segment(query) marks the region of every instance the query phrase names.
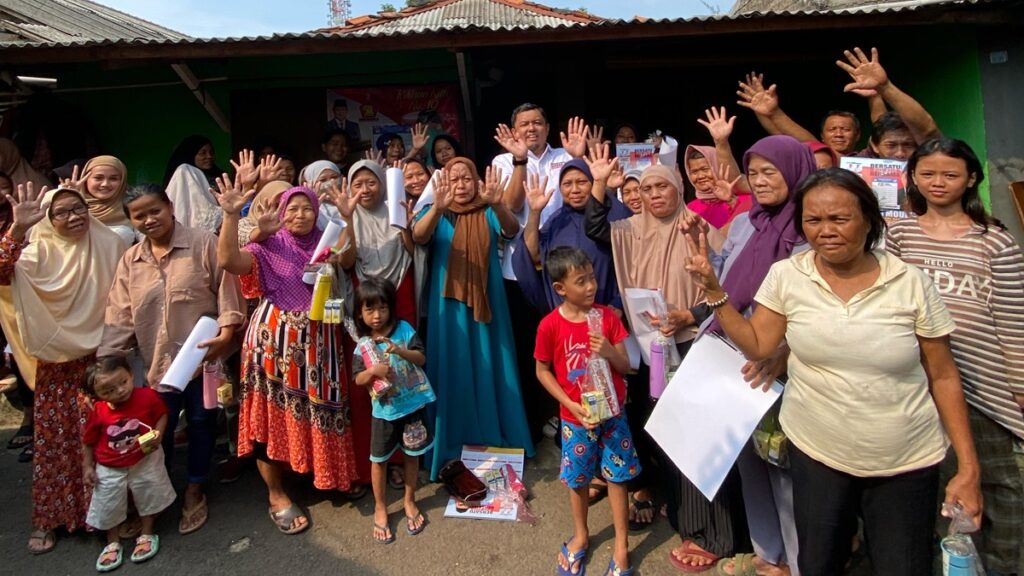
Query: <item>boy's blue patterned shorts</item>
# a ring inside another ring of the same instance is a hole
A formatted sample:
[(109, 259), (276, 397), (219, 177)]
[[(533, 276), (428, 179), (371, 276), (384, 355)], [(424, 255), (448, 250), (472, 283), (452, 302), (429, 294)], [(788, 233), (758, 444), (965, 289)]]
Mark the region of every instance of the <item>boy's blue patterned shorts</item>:
[(623, 483), (634, 478), (642, 471), (624, 411), (617, 416), (603, 422), (594, 429), (589, 430), (580, 425), (561, 420), (562, 448), (562, 458), (560, 480), (571, 490), (587, 485), (598, 473), (610, 482)]

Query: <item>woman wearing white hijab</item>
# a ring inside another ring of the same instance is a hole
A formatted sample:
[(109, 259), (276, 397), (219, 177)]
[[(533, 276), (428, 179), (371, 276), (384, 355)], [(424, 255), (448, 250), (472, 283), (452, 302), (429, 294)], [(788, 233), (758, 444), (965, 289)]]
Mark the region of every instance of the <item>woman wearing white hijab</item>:
[(338, 182), (341, 177), (341, 169), (333, 162), (326, 160), (318, 160), (303, 168), (300, 175), (300, 183), (314, 191), (321, 200), (319, 213), (316, 226), (321, 230), (325, 230), (329, 220), (342, 220), (341, 215), (337, 208), (331, 203), (329, 195), (324, 195), (329, 186)]
[(187, 227), (201, 229), (215, 234), (219, 232), (223, 214), (221, 209), (210, 189), (209, 183), (205, 174), (198, 168), (190, 164), (181, 164), (173, 173), (166, 189), (167, 194), (173, 205), (175, 220)]
[(13, 225), (0, 239), (0, 318), (19, 365), (34, 368), (35, 406), (33, 485), (33, 529), (28, 550), (36, 555), (51, 550), (56, 542), (55, 529), (63, 525), (69, 532), (84, 527), (90, 496), (82, 477), (82, 429), (86, 415), (86, 401), (79, 390), (87, 368), (94, 360), (104, 325), (105, 300), (124, 246), (118, 235), (90, 215), (85, 198), (77, 190), (65, 189), (36, 193), (32, 185), (18, 187), (17, 197), (7, 196), (13, 208)]

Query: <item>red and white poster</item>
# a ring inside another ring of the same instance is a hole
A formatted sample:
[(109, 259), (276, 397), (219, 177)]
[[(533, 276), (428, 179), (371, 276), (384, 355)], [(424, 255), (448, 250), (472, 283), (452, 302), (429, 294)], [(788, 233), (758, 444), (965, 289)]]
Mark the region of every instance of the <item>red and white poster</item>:
[(419, 122), (428, 125), (430, 135), (448, 134), (461, 141), (460, 104), (459, 92), (456, 84), (434, 84), (430, 85), (368, 87), (352, 87), (329, 89), (326, 94), (326, 116), (328, 129), (344, 128), (351, 138), (357, 135), (360, 142), (374, 146), (383, 134), (398, 134), (402, 136), (407, 148), (411, 147), (411, 128)]

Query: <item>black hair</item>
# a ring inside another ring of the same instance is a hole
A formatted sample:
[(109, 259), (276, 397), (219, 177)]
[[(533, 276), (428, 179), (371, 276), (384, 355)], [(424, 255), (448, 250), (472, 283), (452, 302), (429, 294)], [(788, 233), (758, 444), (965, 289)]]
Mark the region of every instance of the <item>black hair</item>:
[(83, 385), (84, 391), (94, 398), (96, 398), (95, 389), (96, 379), (101, 376), (107, 375), (122, 369), (126, 371), (130, 374), (132, 373), (131, 367), (125, 356), (106, 356), (97, 359), (93, 364), (89, 366), (86, 372), (86, 378)]
[(341, 107), (348, 108), (348, 103), (346, 99), (344, 99), (338, 98), (340, 99), (335, 99), (333, 103), (333, 108)]
[(823, 133), (825, 128), (825, 124), (830, 117), (837, 116), (846, 118), (852, 121), (858, 134), (861, 132), (861, 124), (857, 115), (852, 112), (845, 110), (839, 110), (835, 109), (827, 112), (820, 124), (819, 132)]
[(401, 135), (397, 133), (386, 134), (379, 136), (376, 142), (376, 149), (386, 153), (387, 149), (392, 141), (396, 139), (402, 143), (403, 149), (405, 148), (405, 143)]
[(351, 145), (348, 134), (344, 129), (339, 128), (336, 128), (325, 131), (321, 143), (322, 145), (326, 145), (334, 136), (339, 135), (343, 137), (347, 145)]
[[(206, 145), (213, 147), (212, 141), (207, 137), (200, 135), (190, 135), (182, 140), (174, 150), (171, 155), (166, 168), (163, 183), (166, 187), (176, 170), (183, 164), (194, 165), (195, 161), (195, 157), (202, 148)], [(216, 178), (224, 172), (215, 164), (209, 170), (201, 170), (208, 179)]]
[(452, 136), (447, 134), (436, 135), (430, 145), (430, 158), (431, 162), (437, 169), (442, 167), (436, 156), (435, 147), (437, 141), (444, 141), (450, 144), (455, 153), (455, 157), (463, 156), (460, 142)]
[(545, 262), (545, 267), (548, 275), (553, 282), (562, 282), (571, 271), (575, 269), (582, 269), (592, 265), (592, 262), (585, 252), (577, 248), (568, 246), (560, 246), (552, 250), (547, 256)]
[(546, 123), (550, 123), (545, 110), (539, 105), (527, 102), (520, 105), (513, 110), (511, 117), (511, 123), (514, 128), (517, 116), (521, 113), (535, 110), (539, 112)]
[(881, 115), (873, 124), (873, 132), (870, 140), (877, 145), (882, 139), (885, 134), (891, 131), (902, 130), (909, 131), (909, 128), (899, 114), (893, 111), (888, 111)]
[(922, 158), (936, 154), (942, 154), (949, 157), (964, 160), (968, 174), (974, 177), (974, 183), (966, 188), (960, 201), (963, 211), (976, 223), (982, 226), (987, 231), (990, 225), (1006, 230), (1005, 226), (996, 218), (987, 213), (979, 194), (979, 187), (984, 179), (983, 166), (971, 147), (962, 140), (939, 136), (920, 144), (908, 161), (906, 168), (908, 198), (915, 213), (921, 216), (927, 212), (927, 201), (914, 182), (913, 177), (918, 163)]
[(705, 155), (696, 149), (692, 149), (686, 157), (686, 161), (698, 159), (706, 159)]
[(365, 323), (362, 317), (363, 306), (371, 306), (383, 303), (387, 305), (389, 312), (389, 327), (396, 325), (398, 320), (396, 315), (397, 303), (396, 289), (393, 283), (385, 278), (371, 276), (360, 282), (358, 287), (355, 291), (353, 314), (357, 332), (359, 336), (369, 336), (372, 332), (371, 328)]
[(616, 126), (611, 136), (613, 143), (619, 131), (625, 128), (632, 130), (635, 138), (639, 140), (641, 137), (641, 133), (634, 124), (630, 123), (621, 123)]
[(870, 225), (863, 250), (868, 253), (882, 239), (886, 227), (876, 195), (861, 177), (848, 170), (834, 167), (814, 171), (804, 179), (797, 188), (794, 197), (795, 210), (793, 215), (795, 228), (803, 234), (803, 202), (807, 194), (818, 188), (829, 185), (843, 189), (855, 196), (863, 217)]
[(150, 183), (141, 183), (127, 189), (122, 202), (123, 210), (126, 216), (130, 218), (129, 209), (129, 205), (133, 202), (145, 196), (154, 196), (167, 205), (171, 205), (171, 201), (164, 188), (156, 184)]

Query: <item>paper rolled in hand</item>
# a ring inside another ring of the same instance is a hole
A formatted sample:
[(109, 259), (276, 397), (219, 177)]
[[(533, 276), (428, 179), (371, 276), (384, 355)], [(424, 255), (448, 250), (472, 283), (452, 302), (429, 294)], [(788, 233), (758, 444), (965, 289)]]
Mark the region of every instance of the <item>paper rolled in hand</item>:
[(198, 344), (217, 336), (220, 329), (216, 320), (205, 316), (200, 318), (172, 362), (166, 373), (161, 380), (161, 385), (170, 387), (178, 391), (183, 391), (194, 375), (205, 357), (207, 350), (198, 348)]
[(387, 169), (386, 174), (387, 203), (389, 218), (389, 224), (403, 229), (407, 229), (407, 211), (404, 203), (406, 196), (404, 185), (404, 176), (401, 169), (392, 167)]
[[(313, 254), (309, 264), (314, 264), (324, 252), (332, 247), (337, 243), (340, 236), (346, 225), (343, 220), (330, 219)], [(304, 283), (312, 285), (315, 284), (317, 275), (316, 271), (309, 271), (304, 273), (303, 278)]]

